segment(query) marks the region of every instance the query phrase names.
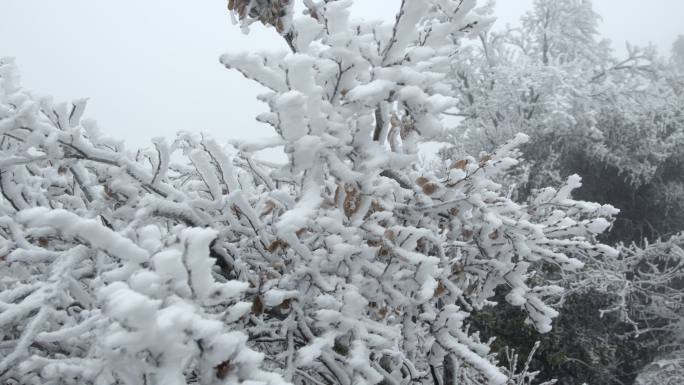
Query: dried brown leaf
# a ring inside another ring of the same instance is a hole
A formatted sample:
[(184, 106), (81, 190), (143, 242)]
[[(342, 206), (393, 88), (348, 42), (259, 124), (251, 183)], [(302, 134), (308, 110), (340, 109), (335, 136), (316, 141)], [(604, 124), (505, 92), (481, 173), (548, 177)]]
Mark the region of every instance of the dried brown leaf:
[(462, 159), (452, 163), (452, 164), (450, 167), (450, 169), (456, 169), (465, 170), (469, 162), (467, 159)]
[(431, 182), (424, 184), (422, 187), (423, 192), (428, 195), (432, 195), (433, 194), (439, 190), (439, 186), (435, 183), (434, 182)]

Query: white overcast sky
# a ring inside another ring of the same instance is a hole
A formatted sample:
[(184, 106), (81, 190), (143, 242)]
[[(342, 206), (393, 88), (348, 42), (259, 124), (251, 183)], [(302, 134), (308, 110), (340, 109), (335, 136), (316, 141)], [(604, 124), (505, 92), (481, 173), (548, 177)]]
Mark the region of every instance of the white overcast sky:
[[(261, 89), (237, 74), (223, 68), (217, 61), (223, 52), (285, 48), (280, 38), (271, 32), (257, 27), (250, 36), (244, 36), (230, 21), (224, 0), (0, 0), (0, 56), (14, 56), (20, 68), (24, 86), (41, 94), (52, 95), (58, 100), (90, 97), (86, 116), (96, 118), (102, 130), (115, 137), (123, 139), (132, 146), (148, 145), (150, 138), (157, 136), (171, 137), (179, 130), (208, 132), (219, 139), (239, 138), (246, 139), (270, 136), (270, 129), (255, 122), (254, 117), (266, 108), (254, 99)], [(620, 53), (625, 41), (641, 45), (656, 43), (665, 55), (678, 34), (684, 34), (684, 0), (594, 0), (594, 7), (604, 18), (600, 29)], [(357, 0), (354, 9), (359, 18), (391, 18), (398, 0)], [(531, 7), (532, 0), (498, 0), (498, 25), (516, 24), (521, 14)]]

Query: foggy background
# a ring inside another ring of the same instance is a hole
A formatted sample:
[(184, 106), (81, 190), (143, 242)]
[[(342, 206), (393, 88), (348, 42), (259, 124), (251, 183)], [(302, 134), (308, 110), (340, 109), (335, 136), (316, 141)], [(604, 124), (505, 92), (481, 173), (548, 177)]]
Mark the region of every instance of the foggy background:
[[(0, 5), (0, 56), (13, 56), (20, 68), (24, 87), (59, 100), (68, 100), (84, 97), (90, 98), (86, 116), (97, 119), (101, 129), (109, 135), (126, 141), (128, 147), (148, 146), (150, 138), (157, 136), (173, 137), (178, 130), (209, 133), (218, 139), (266, 137), (272, 134), (270, 127), (257, 123), (253, 118), (267, 107), (254, 99), (263, 89), (236, 73), (223, 68), (218, 61), (219, 54), (230, 51), (286, 49), (284, 42), (275, 33), (256, 26), (248, 37), (232, 24), (224, 0), (59, 0), (1, 0)], [(594, 9), (604, 18), (599, 31), (613, 42), (616, 53), (623, 54), (625, 40), (638, 45), (657, 44), (662, 55), (667, 55), (676, 36), (683, 33), (684, 0), (594, 0)], [(398, 6), (398, 0), (356, 0), (354, 17), (370, 19), (392, 18)], [(497, 7), (498, 20), (494, 28), (499, 29), (507, 24), (516, 25), (521, 15), (531, 8), (532, 0), (499, 0)]]

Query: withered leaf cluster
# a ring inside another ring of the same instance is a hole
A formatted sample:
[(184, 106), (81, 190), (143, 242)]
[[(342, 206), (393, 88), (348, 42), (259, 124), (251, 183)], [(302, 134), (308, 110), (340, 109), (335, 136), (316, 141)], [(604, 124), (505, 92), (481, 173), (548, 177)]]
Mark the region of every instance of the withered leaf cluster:
[(262, 24), (273, 26), (279, 33), (283, 33), (285, 30), (283, 19), (288, 14), (288, 7), (290, 4), (290, 0), (229, 0), (227, 6), (228, 10), (236, 14), (241, 21), (246, 21), (259, 20)]

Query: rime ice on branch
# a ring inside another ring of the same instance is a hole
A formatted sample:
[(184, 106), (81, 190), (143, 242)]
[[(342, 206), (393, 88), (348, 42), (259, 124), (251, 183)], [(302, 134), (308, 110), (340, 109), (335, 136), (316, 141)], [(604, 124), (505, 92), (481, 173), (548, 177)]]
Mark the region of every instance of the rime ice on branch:
[[(292, 52), (224, 55), (220, 62), (269, 88), (261, 98), (271, 109), (258, 120), (272, 125), (278, 137), (262, 144), (235, 142), (232, 150), (202, 136), (180, 134), (175, 141), (156, 140), (154, 148), (131, 153), (112, 140), (100, 136), (93, 122), (80, 120), (84, 103), (58, 104), (35, 97), (18, 87), (13, 66), (5, 61), (0, 68), (1, 197), (0, 202), (0, 336), (0, 380), (18, 383), (248, 383), (365, 384), (452, 383), (504, 384), (510, 378), (491, 355), (488, 344), (468, 329), (468, 315), (488, 305), (496, 287), (507, 287), (509, 303), (524, 308), (539, 331), (548, 331), (557, 313), (543, 299), (559, 291), (557, 287), (533, 284), (531, 278), (542, 265), (571, 270), (582, 266), (576, 257), (615, 253), (611, 248), (596, 243), (594, 237), (609, 226), (614, 208), (571, 199), (570, 192), (580, 184), (574, 176), (561, 189), (543, 189), (530, 206), (511, 201), (500, 181), (518, 161), (517, 147), (528, 138), (521, 134), (489, 155), (455, 161), (445, 179), (417, 166), (417, 144), (443, 134), (442, 113), (456, 104), (450, 88), (443, 83), (460, 42), (489, 23), (474, 1), (419, 0), (403, 2), (393, 25), (349, 21), (349, 1), (305, 1), (306, 16), (293, 19), (291, 12), (278, 13)], [(272, 1), (231, 2), (230, 8), (247, 22), (266, 14)], [(281, 167), (254, 159), (254, 152), (273, 145), (283, 145), (289, 161)]]
[[(291, 54), (226, 54), (220, 61), (269, 89), (261, 98), (271, 109), (258, 119), (273, 126), (280, 138), (272, 143), (285, 146), (290, 164), (273, 175), (293, 186), (295, 204), (275, 222), (276, 248), (292, 266), (306, 266), (277, 281), (278, 290), (305, 292), (295, 303), (302, 309), (296, 319), (311, 320), (318, 331), (304, 350), (306, 359), (311, 375), (320, 379), (333, 378), (341, 383), (357, 381), (397, 381), (415, 376), (431, 381), (442, 372), (445, 355), (470, 366), (491, 384), (503, 381), (498, 370), (486, 359), (488, 348), (463, 330), (468, 312), (488, 304), (496, 286), (510, 286), (508, 301), (526, 309), (537, 329), (547, 331), (556, 312), (544, 304), (543, 297), (558, 292), (557, 287), (530, 287), (526, 282), (532, 274), (529, 268), (546, 262), (570, 270), (582, 265), (573, 257), (615, 252), (592, 241), (595, 235), (607, 229), (614, 208), (572, 200), (569, 192), (580, 184), (574, 176), (561, 190), (542, 189), (533, 206), (524, 207), (509, 200), (496, 180), (517, 162), (515, 148), (526, 140), (523, 135), (483, 159), (468, 158), (455, 163), (445, 180), (415, 166), (417, 143), (443, 135), (440, 113), (455, 106), (454, 94), (444, 83), (461, 40), (486, 25), (485, 10), (475, 8), (475, 2), (403, 2), (393, 26), (351, 22), (347, 2), (306, 2), (308, 18), (294, 19), (291, 31)], [(343, 374), (350, 352), (364, 351), (364, 370)], [(315, 298), (317, 291), (327, 305), (323, 310)], [(402, 352), (384, 357), (389, 350)]]

